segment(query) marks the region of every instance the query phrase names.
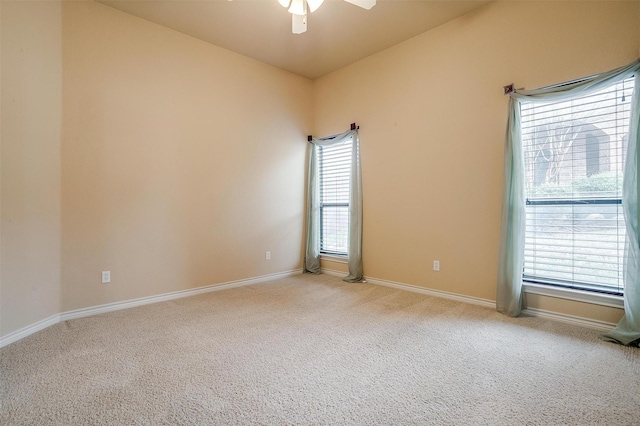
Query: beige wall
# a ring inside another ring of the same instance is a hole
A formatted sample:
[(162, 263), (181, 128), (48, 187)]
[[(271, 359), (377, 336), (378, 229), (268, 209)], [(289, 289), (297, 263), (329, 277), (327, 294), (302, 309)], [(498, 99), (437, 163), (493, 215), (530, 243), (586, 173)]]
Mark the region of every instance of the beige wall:
[[(293, 270), (301, 267), (306, 136), (310, 131), (312, 82), (93, 2), (1, 2), (2, 92), (1, 234), (0, 337), (60, 312), (240, 279)], [(112, 283), (100, 284), (100, 271), (111, 270)], [(271, 261), (264, 260), (266, 250), (271, 251)]]
[(1, 117), (1, 185), (0, 284), (0, 336), (58, 313), (60, 309), (60, 219), (61, 215), (60, 192), (61, 96), (62, 75), (61, 6), (56, 2), (21, 2), (1, 1), (1, 13)]
[[(339, 132), (352, 120), (361, 124), (361, 145), (364, 203), (363, 263), (366, 276), (483, 298), (495, 300), (503, 162), (503, 150), (507, 100), (502, 94), (502, 86), (514, 82), (517, 87), (535, 88), (608, 70), (627, 64), (638, 57), (640, 34), (640, 2), (500, 2), (490, 4), (472, 13), (315, 81), (314, 134), (323, 135)], [(562, 304), (538, 296), (541, 305), (556, 308)], [(433, 259), (441, 260), (441, 272), (432, 271)], [(326, 267), (338, 269), (339, 265), (324, 261)]]
[[(62, 310), (67, 310), (296, 269), (302, 266), (302, 244), (306, 134), (310, 131), (312, 82), (91, 1), (63, 3), (64, 112), (62, 158)], [(101, 270), (111, 270), (112, 282), (106, 285), (99, 283)], [(264, 260), (266, 250), (271, 250), (271, 261)]]
[(607, 323), (612, 324), (618, 323), (624, 313), (623, 308), (615, 308), (597, 304), (580, 302), (554, 297), (544, 296), (537, 294), (527, 293), (524, 298), (524, 302), (527, 308), (536, 309), (578, 317), (593, 319)]

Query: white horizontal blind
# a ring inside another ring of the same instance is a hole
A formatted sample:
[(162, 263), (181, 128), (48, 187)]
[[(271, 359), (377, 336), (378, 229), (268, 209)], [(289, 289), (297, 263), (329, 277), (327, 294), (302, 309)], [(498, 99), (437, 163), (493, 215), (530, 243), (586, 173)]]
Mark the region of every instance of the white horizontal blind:
[(521, 108), (522, 138), (525, 161), (526, 227), (524, 277), (528, 281), (617, 294), (623, 293), (623, 259), (626, 234), (621, 202), (624, 164), (628, 139), (629, 115), (634, 79), (628, 79), (599, 92), (565, 101), (548, 103), (522, 103)]
[(352, 142), (319, 147), (320, 214), (321, 220), (321, 243), (320, 247), (321, 253), (344, 255), (348, 254), (349, 216), (349, 188), (351, 169), (351, 158)]

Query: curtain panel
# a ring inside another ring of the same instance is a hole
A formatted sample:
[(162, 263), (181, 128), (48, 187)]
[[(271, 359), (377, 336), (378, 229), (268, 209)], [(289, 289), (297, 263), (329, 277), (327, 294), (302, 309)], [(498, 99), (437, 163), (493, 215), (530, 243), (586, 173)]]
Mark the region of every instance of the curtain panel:
[(320, 270), (320, 193), (318, 173), (318, 152), (320, 147), (340, 144), (351, 143), (351, 170), (349, 190), (349, 229), (348, 252), (348, 274), (343, 280), (349, 282), (364, 282), (362, 263), (362, 188), (358, 129), (325, 138), (313, 138), (310, 144), (307, 197), (306, 240), (304, 267), (304, 272), (318, 274)]
[(503, 197), (496, 306), (498, 311), (510, 316), (517, 316), (521, 313), (522, 303), (522, 288), (524, 257), (525, 206), (524, 191), (524, 159), (522, 147), (520, 119), (520, 106), (522, 102), (539, 102), (560, 101), (578, 96), (583, 96), (602, 89), (635, 75), (635, 87), (632, 99), (629, 133), (629, 140), (623, 179), (623, 207), (627, 237), (624, 262), (624, 301), (625, 315), (614, 330), (604, 335), (605, 339), (611, 340), (624, 344), (632, 344), (640, 341), (640, 251), (638, 231), (638, 192), (637, 155), (640, 138), (638, 131), (640, 123), (640, 103), (638, 93), (640, 89), (640, 60), (636, 60), (629, 65), (604, 73), (562, 85), (533, 90), (522, 90), (510, 94), (504, 154), (504, 168)]

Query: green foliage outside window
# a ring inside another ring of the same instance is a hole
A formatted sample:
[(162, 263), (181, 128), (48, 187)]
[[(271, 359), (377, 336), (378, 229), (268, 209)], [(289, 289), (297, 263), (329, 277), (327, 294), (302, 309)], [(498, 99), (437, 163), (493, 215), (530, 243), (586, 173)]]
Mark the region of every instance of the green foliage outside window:
[(622, 173), (618, 173), (614, 171), (595, 174), (589, 177), (585, 177), (575, 180), (568, 185), (558, 185), (554, 183), (544, 183), (530, 189), (529, 194), (529, 198), (563, 198), (567, 197), (574, 198), (606, 198), (619, 197), (622, 189)]

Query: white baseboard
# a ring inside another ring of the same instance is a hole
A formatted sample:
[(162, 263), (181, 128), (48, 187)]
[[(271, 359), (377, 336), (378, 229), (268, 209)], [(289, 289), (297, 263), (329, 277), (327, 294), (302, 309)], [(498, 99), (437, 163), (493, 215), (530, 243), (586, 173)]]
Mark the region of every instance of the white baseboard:
[(22, 339), (30, 335), (63, 321), (81, 318), (149, 304), (198, 295), (205, 293), (256, 284), (280, 278), (296, 275), (302, 273), (302, 269), (294, 270), (216, 284), (201, 287), (123, 301), (111, 303), (69, 311), (54, 315), (1, 337), (0, 338), (0, 348)]
[(374, 284), (408, 291), (423, 294), (429, 296), (437, 297), (490, 308), (495, 308), (495, 301), (491, 301), (491, 300), (442, 291), (441, 290), (429, 289), (422, 287), (409, 284), (401, 283), (374, 278), (366, 277), (367, 282)]
[(527, 316), (543, 318), (565, 323), (589, 328), (607, 332), (612, 330), (616, 325), (616, 324), (608, 322), (587, 318), (566, 314), (560, 313), (534, 308), (527, 308), (522, 311), (522, 315)]
[[(398, 289), (422, 294), (481, 306), (495, 309), (495, 301), (491, 300), (462, 295), (438, 290), (429, 289), (409, 284), (395, 282), (369, 277), (365, 277), (366, 281), (370, 283)], [(522, 315), (527, 316), (538, 317), (594, 329), (602, 331), (609, 331), (614, 328), (616, 324), (598, 320), (549, 311), (535, 308), (527, 308), (522, 311)], [(331, 275), (342, 277), (346, 276), (345, 272), (322, 268), (322, 272)]]
[(344, 277), (348, 275), (348, 273), (346, 272), (329, 269), (325, 268), (321, 268), (321, 272), (325, 274), (334, 276), (339, 277)]
[[(365, 277), (366, 282), (373, 284), (423, 294), (429, 296), (437, 297), (486, 307), (495, 308), (495, 301), (443, 291), (431, 289), (414, 285), (385, 280), (371, 277)], [(345, 272), (327, 269), (322, 268), (322, 272), (327, 274), (341, 277), (346, 276)]]
[[(238, 287), (256, 284), (280, 278), (296, 275), (302, 273), (301, 269), (289, 271), (206, 286), (197, 288), (178, 291), (152, 296), (100, 305), (56, 314), (8, 334), (0, 338), (0, 348), (8, 345), (62, 321), (70, 320), (155, 303)], [(418, 286), (369, 277), (365, 277), (366, 281), (373, 284), (422, 294), (491, 308), (495, 308), (495, 301), (426, 288)], [(609, 331), (614, 328), (616, 324), (592, 319), (533, 308), (527, 308), (522, 311), (523, 315), (543, 318), (604, 331)], [(334, 276), (343, 277), (347, 275), (345, 272), (322, 268), (322, 272)]]
[(56, 324), (60, 322), (60, 314), (55, 314), (40, 321), (15, 331), (4, 336), (0, 338), (0, 348), (1, 348), (42, 330)]

